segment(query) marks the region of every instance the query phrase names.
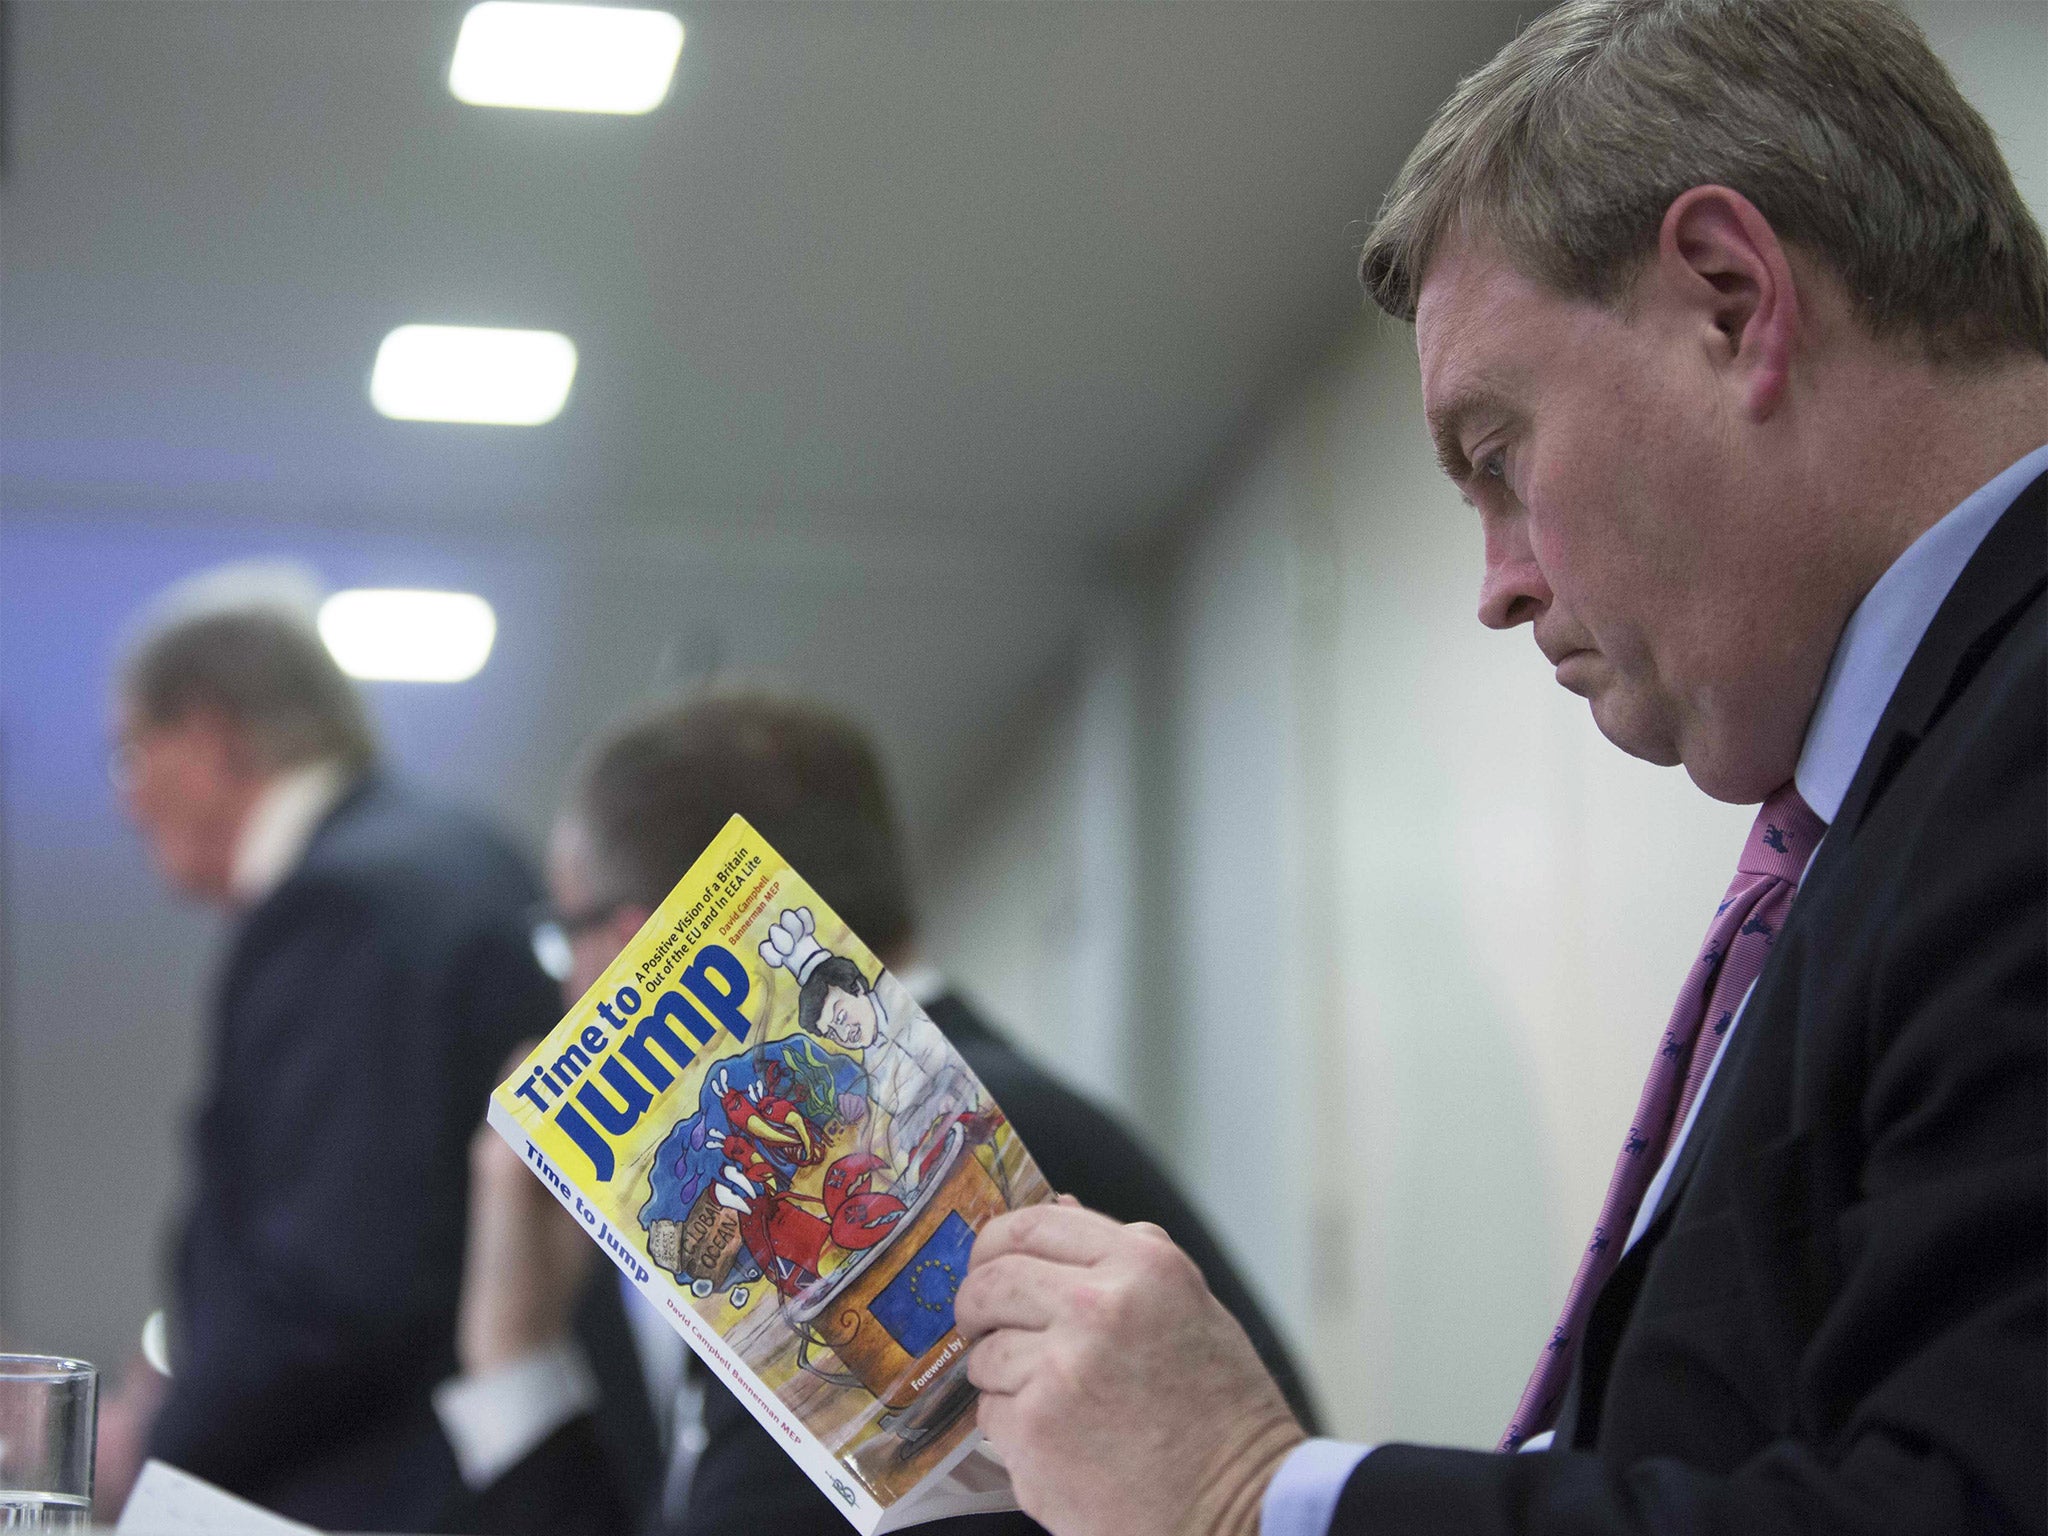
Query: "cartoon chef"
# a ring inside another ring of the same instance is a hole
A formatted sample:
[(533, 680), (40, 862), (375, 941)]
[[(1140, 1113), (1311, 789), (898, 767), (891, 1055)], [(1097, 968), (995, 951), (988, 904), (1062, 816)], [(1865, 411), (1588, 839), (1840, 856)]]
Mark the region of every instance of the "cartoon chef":
[[(814, 915), (806, 908), (784, 909), (758, 948), (769, 967), (787, 970), (799, 983), (798, 1022), (801, 1028), (858, 1057), (865, 1071), (868, 1104), (880, 1113), (867, 1119), (863, 1143), (882, 1158), (901, 1183), (913, 1182), (919, 1173), (908, 1161), (935, 1128), (974, 1109), (977, 1085), (934, 1027), (916, 1030), (923, 1040), (909, 1039), (910, 1030), (893, 1029), (884, 999), (855, 962), (827, 951), (816, 939)], [(863, 1118), (867, 1107), (842, 1101), (842, 1115), (850, 1121)]]

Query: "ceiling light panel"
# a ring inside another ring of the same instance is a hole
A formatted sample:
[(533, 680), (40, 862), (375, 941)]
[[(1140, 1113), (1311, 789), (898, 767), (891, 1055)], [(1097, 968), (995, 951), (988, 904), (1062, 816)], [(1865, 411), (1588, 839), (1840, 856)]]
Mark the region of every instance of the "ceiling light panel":
[(498, 629), (493, 609), (483, 598), (471, 593), (410, 589), (351, 589), (336, 593), (323, 603), (317, 621), (321, 638), (344, 672), (361, 680), (454, 683), (476, 676), (488, 658)]
[(596, 113), (635, 114), (648, 112), (666, 97), (683, 43), (684, 26), (665, 11), (565, 4), (518, 3), (514, 0), (484, 0), (464, 17), (450, 71), (449, 88), (458, 99), (472, 105)]
[(380, 344), (369, 384), (372, 403), (379, 412), (393, 419), (502, 425), (539, 425), (554, 419), (564, 406), (577, 365), (576, 346), (558, 332), (435, 325), (406, 325), (393, 330)]

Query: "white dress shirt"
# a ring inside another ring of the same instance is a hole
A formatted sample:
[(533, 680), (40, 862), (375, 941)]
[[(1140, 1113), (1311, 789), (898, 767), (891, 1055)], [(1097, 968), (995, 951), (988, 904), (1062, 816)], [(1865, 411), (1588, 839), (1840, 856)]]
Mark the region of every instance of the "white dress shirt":
[[(1794, 780), (1802, 797), (1821, 819), (1832, 824), (1891, 697), (1934, 616), (1990, 529), (2028, 485), (2048, 471), (2048, 444), (2021, 458), (1972, 494), (1912, 543), (1862, 599), (1841, 634), (1805, 737)], [(1373, 1446), (1312, 1439), (1292, 1453), (1268, 1487), (1262, 1507), (1260, 1536), (1325, 1536), (1346, 1482)], [(1747, 1003), (1747, 996), (1722, 1040), (1688, 1114), (1642, 1202), (1623, 1250), (1633, 1246), (1653, 1219), (1672, 1173)], [(1551, 1435), (1546, 1431), (1523, 1446), (1524, 1453), (1549, 1450)]]
[(237, 906), (246, 910), (266, 898), (296, 868), (320, 823), (344, 796), (351, 783), (350, 775), (333, 760), (320, 760), (279, 773), (261, 792), (237, 838), (229, 875), (230, 895)]

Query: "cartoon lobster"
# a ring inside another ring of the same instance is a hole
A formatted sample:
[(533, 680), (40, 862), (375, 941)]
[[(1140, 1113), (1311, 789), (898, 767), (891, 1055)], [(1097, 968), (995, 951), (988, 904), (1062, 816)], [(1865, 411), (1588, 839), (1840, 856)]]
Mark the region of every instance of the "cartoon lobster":
[(934, 1124), (925, 1134), (916, 1151), (919, 1180), (928, 1177), (944, 1150), (948, 1132), (956, 1125), (961, 1128), (966, 1146), (987, 1146), (993, 1143), (996, 1131), (1007, 1122), (1001, 1110), (992, 1105), (985, 1111), (961, 1111)]
[(741, 1238), (763, 1275), (785, 1296), (793, 1296), (817, 1278), (822, 1252), (832, 1232), (827, 1222), (801, 1207), (805, 1203), (820, 1203), (793, 1190), (789, 1170), (774, 1160), (749, 1135), (738, 1131), (722, 1133), (714, 1129), (707, 1132), (706, 1143), (725, 1157), (713, 1190), (716, 1201), (737, 1214)]
[[(796, 1170), (820, 1162), (825, 1150), (816, 1132), (789, 1100), (780, 1096), (780, 1068), (771, 1062), (761, 1077), (745, 1088), (736, 1088), (723, 1068), (712, 1081), (732, 1131), (709, 1130), (705, 1143), (724, 1156), (713, 1197), (738, 1216), (741, 1237), (762, 1274), (785, 1296), (795, 1296), (816, 1279), (827, 1241), (853, 1252), (880, 1244), (907, 1209), (902, 1199), (873, 1187), (875, 1175), (885, 1167), (881, 1159), (864, 1152), (840, 1157), (826, 1170), (822, 1198), (803, 1194), (792, 1187)], [(822, 1206), (823, 1219), (802, 1207)]]
[(809, 1122), (780, 1091), (786, 1076), (780, 1064), (771, 1061), (747, 1090), (732, 1087), (728, 1071), (721, 1067), (713, 1082), (728, 1122), (799, 1166), (814, 1165), (824, 1152)]
[(905, 1203), (894, 1194), (873, 1188), (875, 1175), (885, 1169), (884, 1161), (871, 1152), (857, 1152), (837, 1159), (826, 1171), (823, 1189), (824, 1204), (834, 1242), (848, 1250), (859, 1251), (878, 1245), (907, 1211)]

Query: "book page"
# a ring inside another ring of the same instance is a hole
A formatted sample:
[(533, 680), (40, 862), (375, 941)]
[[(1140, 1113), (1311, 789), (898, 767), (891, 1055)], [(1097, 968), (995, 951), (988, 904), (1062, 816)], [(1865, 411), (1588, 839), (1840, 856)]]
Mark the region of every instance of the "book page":
[(118, 1536), (319, 1536), (315, 1529), (275, 1514), (155, 1458), (146, 1461), (114, 1527)]

